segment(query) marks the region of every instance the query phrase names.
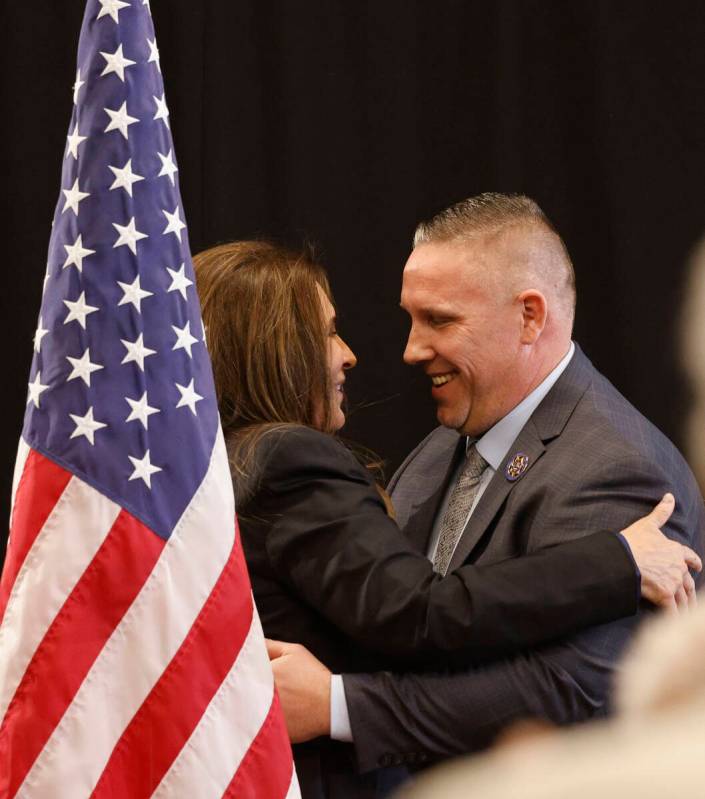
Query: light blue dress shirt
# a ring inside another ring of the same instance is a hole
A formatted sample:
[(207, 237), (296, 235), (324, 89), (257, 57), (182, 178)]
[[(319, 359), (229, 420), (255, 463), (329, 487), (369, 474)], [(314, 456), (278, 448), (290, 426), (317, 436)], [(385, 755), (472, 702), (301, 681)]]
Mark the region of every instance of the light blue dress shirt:
[[(539, 385), (511, 411), (484, 434), (475, 442), (468, 439), (467, 447), (475, 443), (477, 449), (488, 464), (480, 482), (475, 499), (468, 513), (466, 525), (487, 486), (505, 458), (512, 444), (535, 410), (566, 368), (574, 353), (575, 348), (572, 341), (569, 350), (559, 363)], [(341, 741), (352, 742), (353, 738), (341, 675), (331, 675), (331, 738)], [(432, 561), (437, 547), (440, 527), (457, 475), (462, 467), (461, 462), (449, 484), (435, 520), (428, 549), (427, 555)]]

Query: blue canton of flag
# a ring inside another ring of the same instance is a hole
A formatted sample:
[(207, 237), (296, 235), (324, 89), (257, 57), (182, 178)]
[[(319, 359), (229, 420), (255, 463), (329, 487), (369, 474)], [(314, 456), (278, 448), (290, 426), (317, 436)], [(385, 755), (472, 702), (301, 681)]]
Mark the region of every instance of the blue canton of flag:
[(88, 3), (79, 48), (73, 108), (62, 171), (62, 187), (54, 217), (42, 304), (35, 341), (23, 435), (27, 443), (120, 504), (164, 538), (168, 537), (206, 473), (218, 428), (217, 406), (195, 285), (155, 35), (147, 0), (131, 4), (115, 0)]

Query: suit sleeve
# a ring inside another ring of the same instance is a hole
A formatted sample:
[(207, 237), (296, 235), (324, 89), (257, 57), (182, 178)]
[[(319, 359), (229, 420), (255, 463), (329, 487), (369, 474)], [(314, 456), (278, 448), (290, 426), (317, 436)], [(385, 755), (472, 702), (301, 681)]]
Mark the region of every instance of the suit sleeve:
[(638, 592), (636, 571), (628, 553), (610, 530), (521, 558), (485, 567), (465, 566), (444, 579), (435, 574), (428, 559), (414, 549), (389, 516), (365, 471), (343, 447), (331, 437), (304, 428), (288, 435), (273, 447), (264, 469), (256, 513), (266, 521), (266, 546), (270, 561), (280, 579), (346, 634), (369, 649), (422, 665), (483, 660), (543, 642), (585, 626), (636, 613)]
[[(471, 752), (486, 747), (506, 725), (521, 718), (538, 717), (559, 725), (577, 722), (607, 713), (607, 699), (615, 666), (637, 623), (638, 617), (595, 626), (556, 643), (466, 670), (439, 674), (393, 674), (385, 671), (375, 674), (344, 675), (344, 688), (359, 765), (362, 771), (387, 765), (424, 762)], [(582, 486), (582, 501), (565, 508), (554, 508), (556, 514), (568, 513), (592, 526), (625, 527), (630, 520), (646, 513), (668, 487), (666, 479), (660, 480), (638, 466), (622, 471), (623, 480), (605, 486), (597, 476), (593, 485)], [(692, 546), (695, 535), (702, 535), (703, 519), (697, 503), (688, 502), (689, 491), (684, 491), (681, 497), (685, 511), (677, 509), (666, 530), (670, 537)], [(619, 470), (614, 463), (609, 471)]]

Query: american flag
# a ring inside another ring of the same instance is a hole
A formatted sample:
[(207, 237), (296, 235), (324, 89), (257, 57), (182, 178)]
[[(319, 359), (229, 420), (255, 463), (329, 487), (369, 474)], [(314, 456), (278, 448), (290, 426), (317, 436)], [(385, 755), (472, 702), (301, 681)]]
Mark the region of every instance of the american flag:
[(32, 362), (26, 413), (15, 472), (10, 536), (0, 593), (0, 797), (75, 799), (82, 797), (250, 797), (278, 799), (300, 795), (236, 527), (233, 496), (195, 286), (157, 46), (148, 0), (88, 0), (80, 38), (71, 117)]

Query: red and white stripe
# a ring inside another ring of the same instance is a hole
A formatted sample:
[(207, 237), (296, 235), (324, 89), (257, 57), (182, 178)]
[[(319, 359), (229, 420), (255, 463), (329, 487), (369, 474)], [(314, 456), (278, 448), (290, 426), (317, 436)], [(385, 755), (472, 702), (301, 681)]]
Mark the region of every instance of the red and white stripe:
[(0, 798), (49, 799), (171, 797), (194, 799), (227, 796), (280, 799), (300, 796), (234, 519), (232, 492), (224, 444), (219, 434), (206, 476), (168, 541), (163, 541), (117, 504), (21, 442), (14, 486), (11, 532), (0, 595)]

